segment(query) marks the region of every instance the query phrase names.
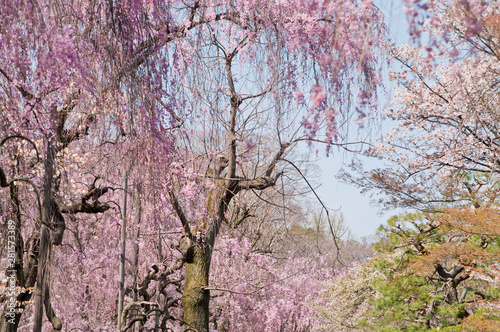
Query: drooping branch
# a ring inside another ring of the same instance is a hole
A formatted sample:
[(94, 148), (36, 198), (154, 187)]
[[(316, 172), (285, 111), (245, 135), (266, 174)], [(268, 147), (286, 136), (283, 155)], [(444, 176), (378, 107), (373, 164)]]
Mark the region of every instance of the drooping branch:
[(4, 138), (0, 143), (0, 147), (4, 145), (5, 142), (11, 139), (16, 138), (20, 138), (25, 140), (29, 142), (33, 147), (36, 153), (37, 158), (37, 162), (40, 161), (40, 158), (38, 150), (34, 142), (30, 139), (22, 135), (11, 135), (9, 136)]
[(139, 67), (145, 62), (148, 57), (154, 54), (163, 47), (176, 39), (185, 37), (189, 31), (203, 25), (213, 22), (226, 20), (241, 26), (240, 15), (238, 12), (233, 12), (229, 12), (219, 13), (211, 20), (204, 18), (195, 19), (194, 15), (191, 15), (189, 24), (180, 26), (173, 26), (168, 22), (166, 20), (158, 30), (157, 34), (139, 44), (139, 45), (133, 53), (133, 58), (129, 65), (122, 69), (116, 76), (116, 80), (120, 80), (125, 76)]

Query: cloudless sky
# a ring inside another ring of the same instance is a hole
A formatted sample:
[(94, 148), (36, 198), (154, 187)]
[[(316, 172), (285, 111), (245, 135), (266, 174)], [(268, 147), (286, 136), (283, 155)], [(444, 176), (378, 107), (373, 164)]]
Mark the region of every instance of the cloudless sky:
[[(370, 203), (369, 193), (364, 195), (360, 193), (360, 188), (350, 184), (342, 183), (336, 176), (342, 167), (346, 168), (353, 158), (361, 158), (366, 169), (380, 167), (384, 164), (377, 160), (355, 156), (341, 151), (336, 151), (329, 157), (322, 156), (318, 162), (321, 172), (321, 186), (316, 190), (325, 205), (331, 209), (339, 209), (344, 216), (344, 221), (346, 225), (356, 237), (368, 236), (375, 234), (378, 226), (385, 223), (387, 219), (402, 211), (388, 211), (380, 215), (381, 208)], [(395, 41), (398, 46), (408, 42), (409, 38), (402, 0), (376, 0), (375, 4), (384, 14), (386, 23), (389, 27), (391, 39)], [(378, 124), (371, 125), (371, 142), (390, 130), (393, 124), (388, 120), (383, 120)], [(394, 84), (389, 84), (386, 77), (387, 96), (380, 96), (380, 110), (392, 101)], [(361, 135), (368, 134), (359, 129)], [(357, 128), (353, 127), (349, 129), (356, 132)]]

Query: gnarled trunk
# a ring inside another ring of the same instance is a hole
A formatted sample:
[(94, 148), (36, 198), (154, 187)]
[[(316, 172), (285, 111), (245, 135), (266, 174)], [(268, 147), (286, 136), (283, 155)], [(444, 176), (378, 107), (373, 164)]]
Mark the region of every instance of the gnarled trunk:
[(208, 284), (212, 250), (208, 244), (203, 247), (199, 245), (195, 245), (191, 254), (187, 259), (185, 266), (185, 283), (182, 298), (182, 304), (184, 315), (183, 320), (189, 325), (185, 328), (192, 328), (199, 332), (208, 332), (209, 318), (209, 301), (210, 297), (209, 290), (204, 289)]

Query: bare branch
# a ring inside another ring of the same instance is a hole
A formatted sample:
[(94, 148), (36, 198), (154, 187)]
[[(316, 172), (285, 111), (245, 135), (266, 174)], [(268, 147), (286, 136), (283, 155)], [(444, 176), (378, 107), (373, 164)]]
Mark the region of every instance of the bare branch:
[[(70, 205), (66, 205), (56, 198), (54, 200), (60, 212), (63, 213), (73, 214), (80, 213), (102, 213), (111, 208), (107, 203), (103, 203), (97, 200), (111, 189), (114, 190), (114, 189), (110, 187), (96, 188), (95, 185), (96, 180), (89, 186), (89, 190), (81, 197), (81, 202), (76, 204)], [(89, 199), (93, 199), (91, 203), (88, 202)]]
[(259, 178), (253, 179), (241, 179), (239, 180), (235, 189), (235, 192), (239, 192), (241, 190), (246, 190), (250, 189), (263, 190), (270, 187), (274, 186), (277, 180), (281, 175), (283, 173), (279, 172), (274, 178), (269, 176), (263, 176)]
[(292, 162), (286, 159), (282, 159), (282, 160), (287, 162), (295, 168), (299, 173), (311, 190), (317, 199), (320, 203), (326, 214), (329, 225), (330, 232), (333, 238), (335, 246), (337, 250), (337, 260), (342, 264), (341, 260), (340, 259), (340, 247), (338, 243), (337, 235), (336, 235), (332, 225), (329, 213), (329, 211), (324, 204), (312, 186), (304, 175), (298, 167)]
[(171, 203), (177, 215), (181, 222), (184, 232), (187, 236), (192, 237), (192, 234), (190, 229), (189, 222), (186, 217), (178, 201), (176, 196), (172, 190), (169, 190), (168, 193)]

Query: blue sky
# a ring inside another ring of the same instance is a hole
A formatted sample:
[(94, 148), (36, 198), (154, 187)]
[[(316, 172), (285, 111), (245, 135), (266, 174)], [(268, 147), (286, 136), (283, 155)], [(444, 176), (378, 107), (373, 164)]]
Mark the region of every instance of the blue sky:
[[(379, 225), (383, 224), (391, 216), (402, 211), (389, 211), (381, 215), (379, 213), (381, 209), (377, 206), (371, 205), (369, 194), (364, 195), (360, 193), (361, 189), (353, 185), (343, 183), (336, 178), (337, 173), (343, 166), (347, 166), (355, 155), (345, 153), (341, 151), (336, 151), (332, 156), (328, 157), (322, 156), (318, 162), (321, 172), (321, 186), (317, 192), (326, 206), (331, 209), (339, 209), (344, 216), (344, 220), (346, 225), (356, 237), (367, 236), (374, 234)], [(378, 0), (374, 2), (383, 12), (390, 30), (391, 38), (399, 45), (408, 42), (409, 38), (406, 27), (403, 5), (399, 0)], [(380, 124), (375, 124), (372, 129), (372, 139), (379, 137), (390, 130), (393, 124), (387, 120), (383, 120)], [(386, 104), (390, 102), (392, 98), (392, 90), (395, 86), (385, 82), (388, 89), (388, 96), (381, 96), (381, 109)], [(383, 165), (380, 161), (364, 158), (363, 162), (366, 168), (372, 168), (379, 167)]]

